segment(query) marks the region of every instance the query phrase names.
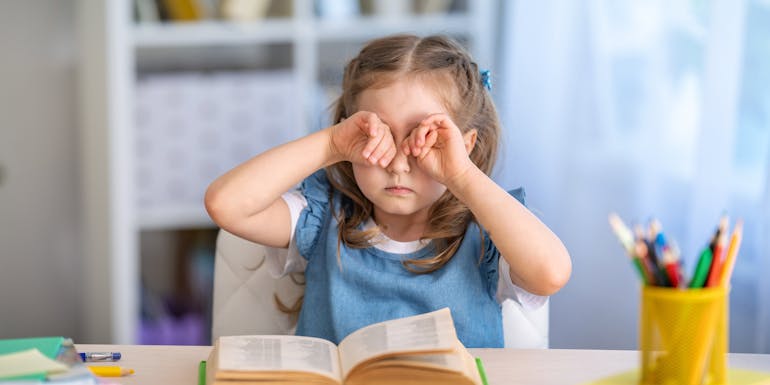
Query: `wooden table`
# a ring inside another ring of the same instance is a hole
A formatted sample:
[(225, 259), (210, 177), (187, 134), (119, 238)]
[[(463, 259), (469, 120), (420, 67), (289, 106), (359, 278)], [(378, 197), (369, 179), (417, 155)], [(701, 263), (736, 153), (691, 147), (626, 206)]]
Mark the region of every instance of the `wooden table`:
[[(538, 385), (562, 385), (581, 384), (638, 367), (639, 361), (638, 351), (614, 350), (568, 350), (558, 349), (536, 350), (496, 349), (469, 349), (472, 354), (483, 359), (490, 385), (515, 384)], [(201, 360), (206, 360), (210, 351), (211, 346), (162, 346), (140, 345), (100, 345), (78, 344), (77, 348), (79, 352), (94, 351), (117, 351), (122, 353), (122, 360), (116, 363), (136, 371), (134, 375), (118, 378), (112, 382), (128, 385), (132, 384), (197, 385), (197, 378), (198, 365)], [(770, 355), (758, 354), (742, 354), (730, 353), (729, 358), (730, 367), (758, 370), (770, 372)]]

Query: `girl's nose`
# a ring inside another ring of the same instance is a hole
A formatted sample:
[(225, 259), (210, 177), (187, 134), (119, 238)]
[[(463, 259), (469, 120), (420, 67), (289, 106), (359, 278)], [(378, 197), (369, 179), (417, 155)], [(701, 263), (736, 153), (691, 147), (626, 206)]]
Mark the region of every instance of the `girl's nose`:
[(410, 170), (410, 166), (408, 158), (400, 149), (387, 167), (387, 172), (395, 174), (404, 173), (408, 173)]

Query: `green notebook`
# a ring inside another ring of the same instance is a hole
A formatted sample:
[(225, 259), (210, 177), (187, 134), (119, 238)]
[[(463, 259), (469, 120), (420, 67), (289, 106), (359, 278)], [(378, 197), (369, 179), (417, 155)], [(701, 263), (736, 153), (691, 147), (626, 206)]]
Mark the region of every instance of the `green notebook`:
[(62, 337), (36, 337), (32, 338), (6, 339), (0, 340), (0, 354), (12, 353), (33, 348), (37, 348), (42, 354), (50, 358), (55, 359), (58, 355), (63, 345), (72, 345), (72, 341), (68, 338)]
[[(31, 349), (36, 349), (46, 357), (59, 361), (69, 365), (78, 360), (78, 356), (71, 339), (63, 337), (36, 337), (34, 338), (6, 339), (0, 340), (0, 355), (2, 355), (19, 352)], [(41, 381), (47, 378), (47, 372), (41, 372), (33, 374), (8, 378), (3, 378), (3, 380), (37, 380)]]

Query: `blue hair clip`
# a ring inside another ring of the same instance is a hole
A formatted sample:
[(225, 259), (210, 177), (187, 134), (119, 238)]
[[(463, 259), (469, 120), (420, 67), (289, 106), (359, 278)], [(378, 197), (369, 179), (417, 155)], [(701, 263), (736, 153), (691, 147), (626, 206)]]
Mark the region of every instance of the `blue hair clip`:
[(482, 83), (485, 88), (490, 91), (492, 90), (492, 87), (491, 74), (490, 70), (481, 70), (480, 73)]

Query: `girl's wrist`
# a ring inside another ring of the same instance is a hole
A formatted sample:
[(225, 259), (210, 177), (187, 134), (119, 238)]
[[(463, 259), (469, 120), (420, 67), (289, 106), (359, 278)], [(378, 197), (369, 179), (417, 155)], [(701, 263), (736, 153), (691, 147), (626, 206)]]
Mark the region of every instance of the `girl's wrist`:
[(321, 131), (324, 135), (327, 143), (326, 150), (326, 166), (334, 164), (345, 160), (337, 145), (335, 144), (334, 139), (334, 132), (336, 128), (336, 124)]
[(481, 177), (487, 177), (475, 164), (471, 163), (462, 171), (447, 181), (446, 186), (455, 196), (462, 200), (467, 193)]

